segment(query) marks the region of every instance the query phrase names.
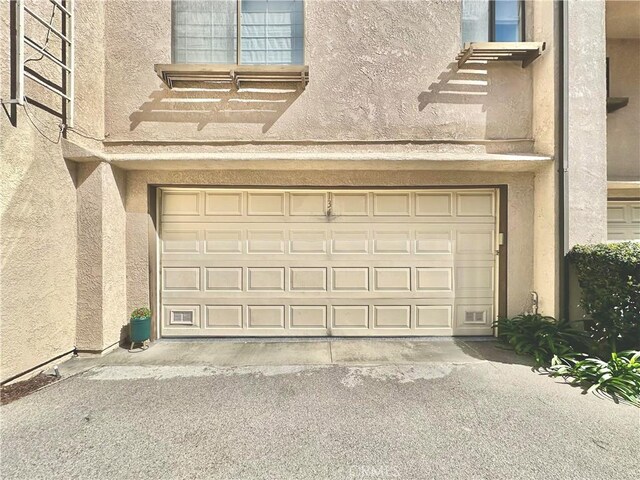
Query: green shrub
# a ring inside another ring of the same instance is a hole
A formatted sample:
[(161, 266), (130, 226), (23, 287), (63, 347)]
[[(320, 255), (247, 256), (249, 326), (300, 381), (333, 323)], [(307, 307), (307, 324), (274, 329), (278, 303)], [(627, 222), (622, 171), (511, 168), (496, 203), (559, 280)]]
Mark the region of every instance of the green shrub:
[(561, 376), (565, 378), (572, 378), (571, 383), (583, 387), (585, 393), (596, 391), (609, 395), (617, 404), (621, 399), (640, 407), (640, 351), (625, 351), (618, 354), (611, 352), (611, 359), (607, 362), (597, 358), (591, 358), (583, 355), (573, 358), (562, 358), (554, 357), (552, 365), (548, 370), (549, 374), (553, 377)]
[(137, 308), (133, 311), (131, 315), (131, 319), (134, 319), (147, 318), (151, 317), (151, 312), (149, 308), (145, 307), (140, 307), (142, 308)]
[(622, 242), (607, 244), (583, 245), (576, 246), (568, 253), (568, 258), (576, 267), (579, 283), (582, 290), (581, 306), (592, 319), (584, 324), (593, 341), (602, 346), (600, 350), (610, 352), (615, 350), (640, 349), (640, 242)]
[(498, 328), (498, 338), (512, 347), (517, 354), (531, 355), (534, 359), (537, 366), (549, 365), (554, 355), (560, 357), (569, 355), (583, 347), (585, 343), (585, 333), (573, 327), (571, 323), (565, 320), (556, 320), (552, 317), (544, 316), (537, 314), (522, 314), (511, 318), (500, 318), (493, 325)]

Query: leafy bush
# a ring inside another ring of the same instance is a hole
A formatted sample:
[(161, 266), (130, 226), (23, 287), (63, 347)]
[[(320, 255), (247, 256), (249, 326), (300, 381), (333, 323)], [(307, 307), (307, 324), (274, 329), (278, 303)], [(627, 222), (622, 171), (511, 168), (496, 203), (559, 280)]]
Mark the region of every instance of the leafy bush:
[(576, 358), (562, 358), (554, 357), (549, 373), (552, 377), (572, 378), (571, 384), (583, 386), (585, 393), (598, 391), (608, 395), (617, 403), (622, 399), (640, 407), (640, 351), (625, 351), (618, 354), (611, 352), (611, 359), (607, 362), (600, 359), (583, 356)]
[(640, 348), (640, 242), (622, 242), (608, 244), (578, 245), (569, 252), (568, 257), (575, 266), (582, 291), (581, 305), (593, 321), (585, 322), (585, 327), (594, 341), (605, 346), (602, 350), (614, 351)]
[(535, 314), (522, 314), (511, 318), (500, 318), (493, 325), (498, 328), (498, 338), (507, 343), (519, 354), (531, 355), (535, 359), (536, 366), (549, 365), (554, 356), (564, 356), (569, 355), (585, 345), (585, 337), (583, 332), (574, 328), (570, 322), (565, 320), (556, 320), (552, 317)]
[(131, 319), (134, 319), (147, 318), (151, 317), (151, 312), (149, 308), (145, 307), (141, 307), (134, 310), (131, 315)]

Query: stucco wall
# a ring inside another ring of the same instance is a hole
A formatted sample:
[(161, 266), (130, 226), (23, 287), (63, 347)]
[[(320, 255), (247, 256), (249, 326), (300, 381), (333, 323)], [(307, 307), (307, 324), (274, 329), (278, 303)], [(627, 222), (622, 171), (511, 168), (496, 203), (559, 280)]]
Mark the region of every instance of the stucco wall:
[[(0, 276), (0, 380), (5, 380), (73, 349), (76, 343), (77, 279), (76, 165), (64, 160), (59, 139), (61, 119), (36, 106), (37, 101), (57, 112), (61, 111), (60, 99), (28, 79), (24, 90), (30, 101), (25, 107), (9, 106), (1, 111), (0, 126), (0, 147), (2, 187), (0, 191), (1, 207), (0, 242), (1, 269)], [(76, 68), (76, 124), (85, 135), (101, 138), (103, 130), (103, 73), (104, 55), (102, 38), (104, 17), (102, 0), (84, 0), (76, 3), (76, 22), (93, 27), (77, 29)], [(0, 3), (0, 91), (2, 99), (12, 98), (12, 40), (11, 35), (13, 2)], [(33, 70), (57, 81), (61, 73), (50, 61), (29, 61)], [(30, 37), (43, 45), (46, 36), (31, 19), (26, 24)], [(52, 5), (47, 2), (32, 2), (31, 7), (44, 18), (50, 18)], [(47, 48), (59, 55), (59, 42), (53, 36)], [(88, 144), (93, 141), (70, 132), (69, 137)], [(26, 56), (38, 58), (33, 50), (25, 49)]]
[(570, 249), (575, 244), (600, 242), (606, 240), (607, 156), (606, 115), (605, 2), (570, 0), (567, 8), (568, 36), (568, 66), (567, 73), (569, 82), (567, 112), (569, 120), (569, 131), (567, 135), (568, 149), (567, 227), (566, 248)]
[[(460, 3), (456, 1), (388, 0), (357, 1), (306, 0), (306, 61), (310, 69), (310, 83), (304, 92), (273, 94), (241, 92), (189, 92), (169, 91), (154, 73), (153, 64), (171, 62), (171, 9), (169, 0), (131, 1), (113, 0), (106, 3), (107, 79), (106, 129), (111, 140), (242, 139), (304, 139), (377, 140), (405, 138), (444, 139), (532, 138), (532, 68), (522, 69), (518, 62), (484, 65), (471, 63), (464, 71), (458, 72), (455, 57), (460, 48)], [(200, 103), (186, 102), (193, 97), (203, 99)]]
[(384, 171), (292, 171), (288, 172), (252, 171), (130, 171), (127, 176), (127, 291), (129, 308), (139, 305), (149, 304), (149, 244), (141, 239), (155, 234), (154, 227), (149, 218), (148, 191), (149, 185), (284, 186), (308, 185), (313, 186), (412, 186), (419, 187), (445, 185), (459, 186), (468, 185), (491, 185), (508, 184), (508, 213), (509, 225), (507, 233), (508, 243), (508, 314), (513, 315), (531, 308), (529, 292), (533, 289), (534, 245), (533, 227), (534, 223), (534, 173), (512, 173), (425, 171), (395, 171), (391, 169)]
[(126, 258), (125, 241), (126, 217), (124, 208), (126, 181), (124, 172), (106, 163), (95, 162), (80, 164), (77, 194), (78, 214), (78, 299), (77, 346), (80, 351), (99, 352), (121, 340), (121, 328), (127, 323), (126, 302)]
[(607, 39), (607, 56), (609, 60), (610, 97), (629, 97), (629, 104), (625, 107), (607, 115), (607, 135), (608, 139), (607, 150), (607, 175), (609, 180), (640, 180), (640, 136), (638, 132), (640, 128), (640, 39)]

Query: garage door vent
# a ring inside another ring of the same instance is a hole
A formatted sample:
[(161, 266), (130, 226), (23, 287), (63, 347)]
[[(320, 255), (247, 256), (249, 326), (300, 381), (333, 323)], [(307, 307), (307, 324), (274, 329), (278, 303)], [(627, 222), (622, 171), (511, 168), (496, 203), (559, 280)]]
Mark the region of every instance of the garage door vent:
[(486, 319), (485, 315), (486, 311), (468, 311), (466, 312), (465, 313), (465, 323), (485, 323)]
[(193, 311), (173, 311), (172, 313), (171, 324), (186, 325), (193, 325)]

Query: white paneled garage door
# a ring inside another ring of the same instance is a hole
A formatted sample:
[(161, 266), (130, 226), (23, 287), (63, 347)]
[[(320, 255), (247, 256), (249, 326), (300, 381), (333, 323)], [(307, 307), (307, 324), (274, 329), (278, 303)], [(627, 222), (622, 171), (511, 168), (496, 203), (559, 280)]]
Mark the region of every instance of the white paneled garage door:
[(608, 240), (613, 241), (617, 241), (640, 240), (640, 201), (613, 201), (608, 201), (607, 212)]
[(344, 335), (352, 336), (479, 335), (490, 334), (495, 309), (497, 192), (493, 189), (437, 190), (284, 190), (168, 189), (161, 190), (160, 267), (161, 335), (166, 336), (273, 336)]

